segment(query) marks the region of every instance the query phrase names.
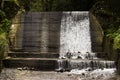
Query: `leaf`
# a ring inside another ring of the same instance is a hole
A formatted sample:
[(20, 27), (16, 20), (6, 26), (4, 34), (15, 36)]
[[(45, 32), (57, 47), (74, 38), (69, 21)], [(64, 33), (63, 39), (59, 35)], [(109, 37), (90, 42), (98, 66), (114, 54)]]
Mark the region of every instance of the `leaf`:
[(113, 47), (116, 49), (120, 49), (120, 33), (116, 38), (115, 36), (114, 43)]
[(14, 0), (15, 4), (20, 7), (19, 1), (18, 0)]

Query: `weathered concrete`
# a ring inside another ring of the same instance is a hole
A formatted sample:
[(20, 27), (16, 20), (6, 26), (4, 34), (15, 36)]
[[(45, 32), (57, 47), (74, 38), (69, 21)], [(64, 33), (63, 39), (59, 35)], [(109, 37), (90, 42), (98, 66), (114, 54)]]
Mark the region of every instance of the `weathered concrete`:
[[(14, 38), (16, 39), (15, 41), (13, 40), (15, 47), (12, 49), (17, 48), (22, 50), (14, 53), (9, 53), (8, 56), (12, 58), (4, 59), (3, 62), (5, 67), (12, 68), (23, 67), (27, 67), (31, 68), (34, 67), (35, 69), (44, 70), (55, 70), (58, 66), (58, 62), (56, 62), (60, 59), (58, 59), (60, 50), (60, 37), (61, 19), (63, 15), (62, 12), (29, 12), (22, 14), (19, 16), (20, 20), (16, 22), (16, 21), (13, 23), (19, 25), (18, 29), (15, 34), (18, 35)], [(96, 24), (98, 23), (94, 21), (96, 20), (91, 14), (90, 17), (90, 22), (91, 33), (92, 47), (92, 51), (95, 52), (101, 52), (102, 50), (102, 38), (103, 36), (102, 31), (99, 25)], [(100, 57), (102, 56), (98, 55), (96, 55)], [(52, 58), (56, 58), (57, 59), (52, 59)], [(84, 62), (86, 61), (85, 59)], [(71, 61), (73, 61), (72, 59)], [(44, 58), (46, 59), (43, 59)]]
[(18, 67), (22, 68), (26, 67), (26, 68), (31, 70), (31, 69), (35, 70), (46, 71), (55, 71), (56, 68), (57, 70), (58, 64), (56, 59), (52, 59), (44, 58), (46, 59), (40, 58), (9, 58), (11, 59), (7, 59), (3, 60), (3, 63), (6, 68), (20, 68)]
[(92, 47), (92, 51), (95, 52), (102, 52), (103, 51), (102, 47), (103, 49), (103, 40), (104, 34), (100, 24), (99, 23), (95, 16), (90, 13), (90, 20), (91, 34)]
[(24, 23), (24, 31), (23, 35), (24, 33), (23, 42), (23, 47), (24, 51), (30, 51), (45, 52), (59, 52), (60, 38), (60, 29), (61, 17), (61, 13), (59, 12), (60, 13), (54, 12), (37, 12), (31, 13), (33, 12), (31, 12), (23, 14), (24, 18), (24, 21), (21, 22)]
[(34, 53), (30, 52), (32, 53), (28, 52), (9, 52), (8, 55), (9, 57), (16, 58), (59, 58), (59, 54), (57, 53), (55, 53), (51, 52), (52, 53), (48, 52), (50, 53), (42, 53), (32, 52)]
[[(13, 48), (21, 48), (24, 50), (22, 51), (37, 52), (59, 52), (60, 44), (60, 31), (61, 19), (63, 15), (62, 16), (62, 12), (26, 12), (28, 13), (24, 13), (20, 15), (16, 18), (16, 20), (12, 23), (15, 25), (19, 26), (18, 29), (16, 33), (15, 40), (13, 40), (14, 45), (15, 47)], [(95, 52), (101, 52), (102, 50), (103, 34), (100, 24), (99, 24), (94, 16), (90, 14), (90, 21), (91, 33), (92, 47), (92, 51)]]
[(14, 17), (12, 21), (12, 25), (10, 29), (11, 29), (9, 33), (10, 45), (11, 48), (14, 49), (22, 49), (22, 45), (23, 35), (23, 27), (21, 23), (21, 12), (18, 12), (16, 16)]

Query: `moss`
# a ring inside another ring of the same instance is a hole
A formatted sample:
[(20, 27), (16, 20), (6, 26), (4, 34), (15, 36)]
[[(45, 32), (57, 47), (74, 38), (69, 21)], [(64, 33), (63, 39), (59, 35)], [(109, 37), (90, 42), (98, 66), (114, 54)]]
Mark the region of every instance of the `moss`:
[(108, 56), (108, 59), (116, 61), (117, 72), (120, 74), (120, 6), (118, 6), (120, 2), (120, 1), (116, 0), (101, 0), (103, 1), (98, 0), (92, 8), (91, 11), (97, 18), (101, 25), (104, 32), (104, 38), (103, 51), (108, 53), (107, 58)]
[(8, 44), (7, 36), (9, 32), (9, 30), (11, 23), (9, 19), (7, 17), (6, 13), (4, 11), (0, 10), (0, 14), (1, 12), (0, 16), (1, 20), (0, 18), (0, 71), (2, 67), (2, 59), (4, 58), (4, 54), (7, 49), (6, 48), (6, 47)]
[(114, 45), (113, 45), (115, 49), (120, 49), (120, 35), (118, 34), (114, 39)]
[(7, 39), (6, 38), (6, 33), (1, 33), (0, 36), (0, 72), (2, 68), (2, 59), (4, 58), (4, 54), (6, 50)]
[(6, 37), (6, 33), (2, 33), (1, 35), (0, 33), (0, 59), (3, 59), (4, 57), (4, 52), (6, 51), (6, 47), (8, 43), (8, 41)]

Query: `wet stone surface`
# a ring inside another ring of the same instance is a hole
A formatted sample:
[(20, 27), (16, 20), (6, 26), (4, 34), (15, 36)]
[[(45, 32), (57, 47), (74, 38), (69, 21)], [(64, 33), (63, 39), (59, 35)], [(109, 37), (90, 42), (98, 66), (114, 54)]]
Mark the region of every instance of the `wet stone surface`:
[[(113, 74), (111, 70), (110, 72), (106, 70), (108, 72), (103, 71), (103, 72), (100, 70), (97, 71), (99, 72), (94, 71), (92, 72), (76, 71), (74, 70), (70, 72), (62, 72), (64, 73), (56, 72), (47, 72), (37, 71), (27, 70), (23, 70), (20, 68), (18, 69), (3, 69), (1, 74), (0, 75), (0, 80), (120, 80), (118, 79), (117, 79), (114, 73)], [(99, 74), (96, 74), (97, 73)]]

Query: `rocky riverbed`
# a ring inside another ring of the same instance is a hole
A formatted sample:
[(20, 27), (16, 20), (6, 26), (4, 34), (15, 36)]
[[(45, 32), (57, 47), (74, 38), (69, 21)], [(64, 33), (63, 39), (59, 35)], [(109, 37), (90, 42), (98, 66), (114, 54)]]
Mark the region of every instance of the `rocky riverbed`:
[(84, 69), (82, 70), (73, 70), (70, 72), (60, 72), (48, 71), (44, 72), (46, 71), (42, 71), (26, 70), (21, 69), (23, 68), (13, 69), (5, 69), (7, 68), (3, 69), (0, 75), (0, 80), (116, 80), (120, 80), (120, 79), (117, 79), (116, 75), (115, 77), (115, 69), (105, 69), (103, 70), (99, 69), (92, 71), (88, 71)]

